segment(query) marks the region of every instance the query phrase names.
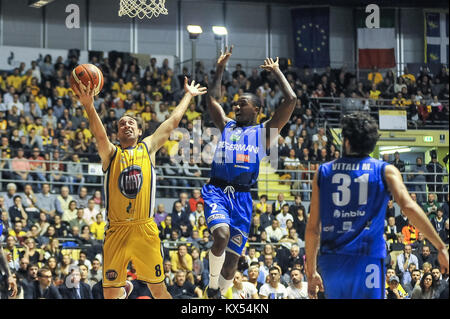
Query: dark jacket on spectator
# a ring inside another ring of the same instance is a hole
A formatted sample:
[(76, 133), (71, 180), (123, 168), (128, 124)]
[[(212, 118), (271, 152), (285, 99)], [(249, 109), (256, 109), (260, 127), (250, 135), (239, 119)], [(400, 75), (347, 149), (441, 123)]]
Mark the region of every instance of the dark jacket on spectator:
[(30, 292), (27, 294), (25, 294), (29, 297), (26, 299), (63, 299), (59, 291), (58, 292), (58, 288), (52, 285), (44, 291), (41, 293), (39, 281), (34, 281), (33, 283), (26, 288)]

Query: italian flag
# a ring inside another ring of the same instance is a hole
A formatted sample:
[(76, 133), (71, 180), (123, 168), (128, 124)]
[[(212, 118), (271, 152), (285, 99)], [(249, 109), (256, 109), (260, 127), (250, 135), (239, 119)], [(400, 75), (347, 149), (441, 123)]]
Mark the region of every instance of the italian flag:
[(357, 23), (357, 35), (358, 57), (358, 66), (362, 69), (372, 69), (375, 65), (379, 69), (383, 69), (395, 67), (395, 47), (396, 43), (395, 28), (395, 14), (394, 10), (387, 9), (385, 10), (380, 10), (380, 28), (366, 28), (366, 19), (371, 13), (365, 13), (364, 9), (356, 11)]

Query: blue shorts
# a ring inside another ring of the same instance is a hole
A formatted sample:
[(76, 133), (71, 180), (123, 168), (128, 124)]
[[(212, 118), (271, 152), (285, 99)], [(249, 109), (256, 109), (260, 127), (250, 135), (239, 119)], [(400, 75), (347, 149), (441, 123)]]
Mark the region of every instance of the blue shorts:
[(228, 249), (240, 256), (245, 245), (248, 239), (248, 235), (250, 228), (253, 204), (250, 192), (243, 192), (225, 193), (222, 188), (209, 184), (205, 184), (202, 189), (202, 197), (205, 203), (205, 217), (207, 222), (208, 228), (211, 233), (222, 224), (228, 224), (230, 231), (230, 239), (228, 245)]
[(384, 299), (385, 289), (385, 278), (383, 260), (382, 258), (378, 258), (363, 256), (339, 255), (319, 255), (318, 266), (320, 274), (323, 280), (326, 298), (331, 299)]

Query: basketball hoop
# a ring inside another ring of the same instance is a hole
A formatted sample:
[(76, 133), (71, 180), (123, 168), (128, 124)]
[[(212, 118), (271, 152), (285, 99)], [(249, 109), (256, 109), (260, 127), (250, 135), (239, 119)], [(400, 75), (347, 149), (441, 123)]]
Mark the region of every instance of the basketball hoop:
[(138, 18), (142, 19), (146, 17), (148, 18), (157, 17), (161, 14), (167, 15), (169, 13), (165, 7), (165, 0), (120, 0), (120, 5), (119, 16), (127, 15), (132, 18), (138, 17)]

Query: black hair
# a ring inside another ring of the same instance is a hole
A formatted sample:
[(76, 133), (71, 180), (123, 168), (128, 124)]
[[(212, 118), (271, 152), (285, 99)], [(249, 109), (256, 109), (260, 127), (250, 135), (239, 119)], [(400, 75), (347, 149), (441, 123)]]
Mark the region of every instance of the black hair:
[(127, 117), (131, 118), (136, 121), (138, 128), (142, 130), (143, 128), (142, 122), (141, 119), (130, 114), (125, 113), (125, 114), (122, 115), (117, 121), (117, 126), (119, 122), (122, 118)]
[(344, 116), (341, 121), (342, 133), (342, 137), (348, 139), (351, 149), (351, 151), (359, 155), (369, 155), (374, 149), (379, 138), (378, 127), (376, 122), (369, 114), (362, 112), (354, 112)]
[(260, 109), (262, 108), (262, 104), (259, 98), (254, 94), (249, 92), (245, 92), (243, 95), (243, 96), (247, 96), (250, 100), (252, 104)]

